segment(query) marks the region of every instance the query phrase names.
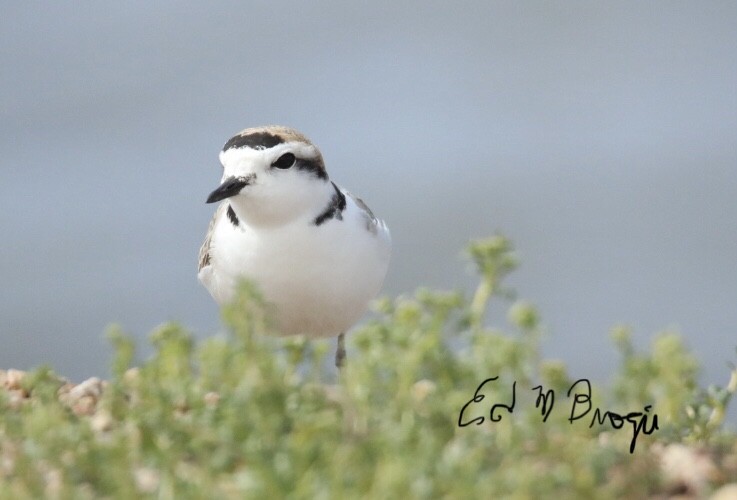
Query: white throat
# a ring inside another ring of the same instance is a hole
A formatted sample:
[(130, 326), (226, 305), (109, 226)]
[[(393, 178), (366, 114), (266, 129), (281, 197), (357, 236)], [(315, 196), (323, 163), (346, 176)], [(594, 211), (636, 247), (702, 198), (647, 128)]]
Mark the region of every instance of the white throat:
[(324, 210), (330, 202), (335, 191), (333, 185), (329, 180), (311, 179), (300, 176), (296, 178), (285, 179), (278, 186), (270, 185), (268, 190), (259, 188), (258, 182), (252, 186), (246, 186), (239, 195), (234, 196), (228, 200), (238, 219), (242, 220), (252, 227), (276, 227), (289, 224), (296, 221), (306, 219), (313, 219)]

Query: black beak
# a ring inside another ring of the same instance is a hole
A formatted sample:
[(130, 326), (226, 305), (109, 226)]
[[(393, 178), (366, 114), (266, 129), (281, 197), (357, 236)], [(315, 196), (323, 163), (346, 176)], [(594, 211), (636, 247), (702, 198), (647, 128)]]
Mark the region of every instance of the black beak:
[(246, 177), (230, 177), (223, 182), (220, 186), (210, 193), (205, 203), (214, 203), (233, 196), (239, 193), (243, 187), (249, 184), (250, 179)]

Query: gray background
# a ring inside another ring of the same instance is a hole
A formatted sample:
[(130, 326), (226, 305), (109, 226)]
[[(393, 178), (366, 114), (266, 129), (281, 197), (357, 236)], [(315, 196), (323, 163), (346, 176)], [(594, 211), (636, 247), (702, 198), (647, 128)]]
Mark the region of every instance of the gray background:
[(333, 179), (364, 197), (393, 230), (394, 255), (384, 292), (395, 296), (420, 286), (471, 288), (473, 281), (458, 254), (469, 239), (501, 231), (513, 239), (524, 263), (510, 283), (539, 307), (548, 331), (545, 354), (566, 360), (573, 375), (606, 380), (618, 361), (607, 334), (611, 326), (623, 322), (633, 325), (638, 345), (646, 346), (654, 332), (672, 326), (683, 333), (704, 364), (704, 381), (726, 384), (728, 360), (737, 361), (737, 2), (475, 2), (375, 2), (361, 6), (340, 2), (216, 2), (186, 5), (178, 2), (75, 2), (74, 6), (3, 2), (0, 31), (0, 226), (2, 230), (0, 324), (0, 367), (27, 368), (47, 362), (72, 379), (107, 374), (109, 347), (101, 334), (108, 323), (117, 322), (141, 339), (162, 320), (178, 320), (202, 337), (220, 330), (218, 310), (196, 279), (196, 256), (213, 208), (203, 202), (221, 176), (216, 154), (227, 138), (244, 127), (278, 122), (300, 128), (320, 146)]

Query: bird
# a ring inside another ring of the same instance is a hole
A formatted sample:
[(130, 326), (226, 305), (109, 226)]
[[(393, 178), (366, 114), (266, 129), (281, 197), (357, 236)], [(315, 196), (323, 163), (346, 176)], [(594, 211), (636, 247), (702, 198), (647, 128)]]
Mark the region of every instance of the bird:
[(208, 195), (206, 204), (220, 202), (211, 221), (199, 253), (198, 278), (218, 305), (225, 305), (233, 300), (239, 281), (245, 279), (255, 284), (272, 311), (276, 333), (280, 335), (303, 335), (309, 338), (338, 337), (335, 361), (337, 367), (342, 368), (345, 362), (345, 334), (364, 314), (383, 286), (391, 255), (391, 234), (385, 222), (375, 216), (363, 200), (333, 182), (327, 172), (321, 152), (305, 135), (290, 127), (271, 125), (245, 129), (229, 138), (218, 155), (223, 168), (220, 185)]

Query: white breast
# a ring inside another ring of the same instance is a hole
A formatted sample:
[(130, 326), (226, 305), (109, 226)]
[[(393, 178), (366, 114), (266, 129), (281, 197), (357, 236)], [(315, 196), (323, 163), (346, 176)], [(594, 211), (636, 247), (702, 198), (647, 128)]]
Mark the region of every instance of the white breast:
[(241, 220), (237, 228), (229, 221), (224, 212), (215, 224), (210, 245), (210, 264), (201, 269), (199, 277), (216, 301), (221, 304), (231, 301), (239, 279), (244, 278), (250, 279), (259, 287), (268, 303), (273, 304), (277, 329), (284, 334), (303, 334), (313, 337), (333, 336), (345, 332), (361, 318), (370, 302), (379, 292), (388, 268), (391, 244), (389, 231), (382, 221), (372, 225), (365, 212), (345, 191), (347, 203), (341, 220), (331, 219), (317, 227), (310, 218), (300, 218), (286, 225), (266, 229), (249, 227)]

